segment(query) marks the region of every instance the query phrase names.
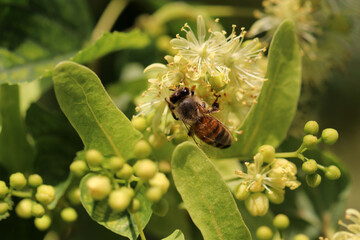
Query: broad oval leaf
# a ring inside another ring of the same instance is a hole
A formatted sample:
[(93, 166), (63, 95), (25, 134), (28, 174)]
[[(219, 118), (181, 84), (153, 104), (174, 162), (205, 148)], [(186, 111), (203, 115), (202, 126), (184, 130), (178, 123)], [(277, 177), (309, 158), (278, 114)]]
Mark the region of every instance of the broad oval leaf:
[(257, 101), (258, 103), (253, 106), (240, 129), (243, 131), (231, 148), (221, 151), (218, 155), (230, 157), (242, 155), (247, 156), (255, 153), (258, 147), (264, 144), (270, 144), (276, 147), (284, 140), (295, 114), (299, 97), (301, 84), (301, 59), (293, 22), (289, 21), (285, 21), (279, 27), (274, 36), (269, 50), (268, 65), (266, 77), (268, 80), (264, 82), (262, 89)]
[(244, 223), (231, 193), (217, 170), (213, 164), (201, 150), (195, 145), (189, 142), (186, 142), (179, 145), (174, 151), (172, 159), (172, 172), (174, 179), (175, 185), (183, 200), (186, 208), (195, 224), (200, 230), (205, 240), (208, 240), (251, 239), (249, 231)]
[(62, 110), (80, 136), (84, 144), (86, 149), (97, 149), (105, 155), (119, 155), (129, 159), (133, 155), (132, 150), (134, 145), (141, 137), (141, 133), (134, 129), (129, 121), (126, 117), (114, 104), (108, 95), (96, 74), (89, 69), (74, 62), (66, 61), (57, 65), (54, 71), (53, 79), (56, 96)]
[[(113, 211), (108, 204), (107, 199), (100, 201), (94, 201), (92, 197), (88, 194), (86, 186), (86, 181), (91, 177), (97, 175), (93, 173), (90, 173), (83, 177), (80, 183), (81, 201), (83, 206), (92, 219), (112, 231), (120, 235), (125, 236), (132, 240), (136, 240), (139, 233), (134, 216), (134, 215), (126, 211), (118, 213)], [(151, 203), (146, 199), (141, 190), (136, 194), (136, 198), (140, 201), (141, 206), (140, 211), (137, 212), (142, 228), (144, 228), (150, 219), (152, 212), (151, 207)]]
[(185, 240), (183, 233), (179, 230), (175, 230), (172, 234), (167, 237), (162, 239), (163, 240)]

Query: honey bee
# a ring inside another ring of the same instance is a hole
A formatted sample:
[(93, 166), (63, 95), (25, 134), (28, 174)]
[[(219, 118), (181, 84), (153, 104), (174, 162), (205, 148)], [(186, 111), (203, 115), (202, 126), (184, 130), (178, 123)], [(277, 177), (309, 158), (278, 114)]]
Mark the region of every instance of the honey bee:
[(193, 137), (194, 133), (199, 139), (212, 146), (223, 149), (231, 146), (232, 142), (232, 135), (228, 128), (220, 121), (211, 115), (211, 113), (219, 111), (219, 105), (217, 101), (220, 96), (216, 95), (216, 99), (212, 105), (208, 110), (204, 101), (203, 103), (198, 97), (194, 96), (195, 85), (190, 89), (187, 87), (181, 87), (175, 90), (173, 94), (170, 95), (169, 100), (165, 98), (174, 119), (177, 120), (181, 119), (189, 130), (188, 135)]

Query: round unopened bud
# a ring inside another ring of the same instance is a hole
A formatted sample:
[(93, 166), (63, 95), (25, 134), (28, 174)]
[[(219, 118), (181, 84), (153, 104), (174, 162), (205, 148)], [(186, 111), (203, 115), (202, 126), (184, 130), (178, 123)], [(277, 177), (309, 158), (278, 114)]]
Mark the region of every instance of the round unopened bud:
[(60, 214), (62, 219), (66, 222), (72, 222), (76, 221), (76, 220), (78, 216), (76, 211), (74, 211), (76, 210), (70, 207), (67, 207), (62, 210)]
[(318, 123), (315, 121), (309, 121), (305, 124), (304, 129), (304, 130), (306, 134), (316, 135), (318, 133), (319, 127)]
[(154, 213), (155, 214), (159, 216), (164, 217), (168, 212), (169, 208), (169, 204), (167, 200), (162, 199), (157, 202), (153, 203), (152, 208), (152, 209)]
[(86, 151), (86, 155), (85, 156), (86, 160), (88, 163), (90, 167), (97, 167), (101, 165), (104, 161), (104, 159), (103, 155), (99, 151), (95, 149), (91, 149), (91, 150)]
[(35, 188), (42, 184), (43, 184), (43, 180), (41, 176), (37, 174), (33, 174), (28, 177), (28, 182), (29, 186)]
[(125, 179), (129, 179), (133, 174), (133, 169), (129, 164), (125, 163), (122, 168), (118, 171), (116, 173), (116, 177), (118, 178)]
[(312, 174), (316, 172), (317, 170), (317, 162), (313, 159), (309, 159), (311, 160), (308, 160), (302, 164), (302, 170), (308, 174)]
[(216, 90), (214, 91), (218, 92), (225, 88), (227, 85), (224, 79), (224, 76), (220, 74), (216, 74), (218, 75), (208, 77), (208, 80), (213, 90)]
[(152, 202), (157, 202), (161, 199), (163, 195), (162, 190), (158, 187), (151, 187), (146, 191), (146, 195), (145, 193), (147, 199)]
[(42, 217), (45, 213), (45, 209), (41, 204), (37, 203), (33, 203), (32, 206), (32, 210), (31, 208), (32, 214), (32, 216), (37, 217)]
[(78, 187), (74, 187), (76, 188), (73, 188), (68, 192), (67, 197), (70, 202), (72, 205), (76, 205), (80, 204), (81, 201), (80, 198), (81, 193), (79, 188)]
[(336, 166), (335, 165), (331, 165), (325, 168), (325, 175), (327, 179), (331, 180), (335, 180), (339, 178), (340, 178), (341, 174), (341, 173), (340, 169)]
[(141, 204), (139, 200), (135, 198), (131, 201), (131, 202), (128, 208), (129, 211), (133, 213), (138, 212), (140, 210)]
[(307, 175), (306, 178), (307, 185), (314, 188), (320, 185), (321, 181), (321, 176), (318, 174), (314, 173), (314, 174)]
[(147, 157), (151, 154), (152, 150), (152, 149), (148, 142), (144, 140), (140, 140), (135, 144), (134, 149), (134, 153), (135, 157), (139, 158), (143, 158)]
[(47, 185), (40, 185), (37, 189), (36, 195), (35, 196), (37, 200), (41, 203), (45, 204), (46, 205), (50, 204), (55, 198), (55, 190), (53, 186)]
[(43, 231), (47, 230), (50, 227), (51, 223), (51, 218), (47, 215), (45, 215), (39, 218), (35, 218), (34, 223), (35, 226), (38, 230)]
[(158, 134), (152, 134), (151, 136), (150, 134), (148, 141), (149, 139), (149, 142), (153, 148), (158, 149), (159, 149), (165, 144), (166, 140), (164, 135)]
[(310, 135), (306, 135), (305, 137), (304, 135), (303, 142), (304, 146), (309, 149), (310, 149), (316, 146), (318, 142), (318, 140), (316, 136)]
[(310, 240), (309, 237), (308, 237), (304, 234), (298, 234), (294, 236), (293, 240)]
[(26, 178), (25, 177), (22, 173), (18, 172), (11, 175), (10, 176), (10, 187), (12, 187), (19, 190), (26, 186), (27, 182)]
[(154, 177), (157, 172), (157, 164), (149, 159), (143, 159), (138, 161), (135, 163), (134, 168), (135, 175), (143, 179), (147, 180), (153, 177)]
[(169, 162), (165, 160), (161, 160), (160, 162), (159, 160), (158, 167), (160, 172), (169, 173), (171, 172), (171, 167)]
[(165, 194), (167, 191), (170, 185), (170, 183), (168, 179), (164, 173), (157, 172), (154, 177), (152, 177), (149, 181), (150, 186), (153, 187), (159, 187), (161, 189), (163, 194)]
[(28, 199), (22, 199), (17, 205), (15, 209), (17, 215), (21, 218), (27, 219), (32, 217), (32, 200)]
[(70, 166), (70, 171), (76, 175), (74, 176), (81, 177), (88, 171), (88, 169), (87, 164), (83, 161), (81, 160), (77, 160), (73, 162), (72, 162)]
[(250, 214), (254, 216), (261, 216), (265, 215), (268, 211), (269, 207), (269, 201), (265, 194), (261, 193), (252, 193), (245, 201), (245, 205)]
[(246, 188), (248, 188), (248, 185), (246, 184), (242, 184), (243, 183), (239, 184), (239, 185), (235, 187), (234, 192), (235, 198), (239, 200), (243, 200), (247, 199), (250, 195), (250, 191)]
[(109, 178), (105, 176), (99, 175), (95, 176), (93, 176), (89, 178), (86, 182), (86, 186), (89, 194), (90, 194), (93, 199), (98, 201), (102, 200), (108, 196), (112, 189), (111, 183)]
[(140, 131), (144, 131), (147, 127), (147, 122), (145, 118), (141, 117), (133, 117), (131, 121), (132, 126), (138, 130)]
[(283, 230), (289, 227), (290, 221), (288, 217), (284, 214), (279, 214), (274, 217), (273, 222), (274, 227), (275, 227), (280, 230)]
[(337, 130), (330, 128), (326, 128), (328, 129), (324, 129), (322, 132), (321, 138), (324, 143), (328, 145), (330, 145), (335, 144), (339, 137)]
[(270, 191), (266, 190), (266, 196), (268, 197), (269, 201), (275, 204), (281, 204), (284, 200), (284, 191), (282, 190), (277, 190), (273, 189)]
[(0, 181), (0, 198), (5, 198), (7, 196), (8, 192), (8, 188), (5, 182), (4, 181)]
[(124, 166), (125, 162), (125, 160), (121, 157), (111, 157), (109, 161), (109, 166), (110, 170), (114, 171), (112, 172), (116, 172), (118, 171)]
[(273, 233), (271, 229), (269, 227), (265, 226), (260, 226), (256, 231), (256, 235), (257, 239), (262, 240), (268, 240), (272, 239)]
[(108, 201), (109, 206), (115, 211), (120, 212), (124, 211), (129, 206), (133, 196), (131, 196), (133, 195), (128, 193), (130, 192), (122, 188), (121, 189), (115, 190), (110, 193)]
[(9, 205), (8, 203), (4, 201), (0, 201), (0, 215), (5, 214), (9, 209)]
[(258, 152), (262, 154), (263, 157), (263, 161), (266, 163), (271, 163), (273, 160), (275, 156), (275, 148), (273, 146), (269, 145), (263, 145), (259, 147)]

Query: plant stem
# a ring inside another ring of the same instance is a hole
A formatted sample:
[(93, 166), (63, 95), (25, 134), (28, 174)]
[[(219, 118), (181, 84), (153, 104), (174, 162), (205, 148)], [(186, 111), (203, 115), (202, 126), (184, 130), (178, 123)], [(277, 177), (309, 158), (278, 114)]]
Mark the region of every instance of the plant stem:
[(140, 221), (137, 213), (134, 213), (134, 216), (136, 224), (138, 228), (140, 234), (141, 240), (146, 240), (146, 238), (144, 234), (143, 229), (142, 229)]
[(128, 0), (112, 0), (107, 6), (102, 14), (93, 31), (91, 37), (90, 41), (93, 42), (105, 32), (109, 32), (114, 24), (116, 20), (128, 3)]
[(276, 152), (275, 157), (280, 158), (298, 158), (298, 153), (296, 150), (295, 152), (291, 152), (277, 153)]
[(14, 190), (12, 190), (11, 193), (11, 195), (18, 197), (25, 198), (31, 198), (32, 196), (32, 192), (25, 192)]

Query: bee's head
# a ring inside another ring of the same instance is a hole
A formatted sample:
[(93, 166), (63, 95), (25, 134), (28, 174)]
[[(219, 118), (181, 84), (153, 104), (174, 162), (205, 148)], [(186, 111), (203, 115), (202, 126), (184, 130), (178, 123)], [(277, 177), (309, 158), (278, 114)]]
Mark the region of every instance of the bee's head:
[(170, 99), (171, 103), (175, 104), (180, 100), (188, 96), (189, 94), (190, 96), (190, 92), (191, 92), (189, 88), (187, 87), (181, 87), (176, 90), (175, 91), (170, 97)]

